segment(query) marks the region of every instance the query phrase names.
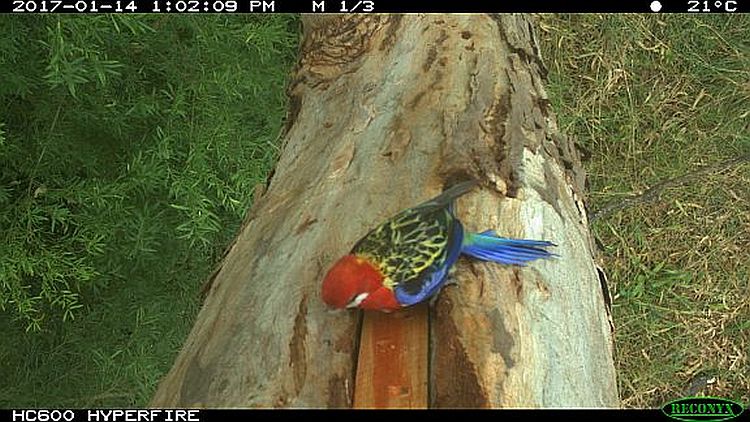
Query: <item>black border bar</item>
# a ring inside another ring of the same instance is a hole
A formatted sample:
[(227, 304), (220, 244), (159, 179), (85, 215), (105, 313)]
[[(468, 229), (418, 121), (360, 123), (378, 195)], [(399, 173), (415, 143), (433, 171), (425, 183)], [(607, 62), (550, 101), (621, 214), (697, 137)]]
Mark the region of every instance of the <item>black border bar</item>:
[(749, 0), (564, 0), (365, 0), (2, 0), (0, 12), (9, 13), (162, 13), (177, 14), (220, 13), (509, 13), (513, 12), (560, 13), (686, 13), (700, 15), (720, 13), (747, 13)]
[(488, 420), (494, 422), (520, 420), (524, 421), (539, 420), (581, 420), (588, 418), (610, 422), (642, 420), (671, 421), (660, 410), (586, 409), (562, 409), (528, 410), (518, 409), (474, 410), (440, 409), (422, 410), (360, 410), (342, 409), (336, 410), (314, 409), (203, 409), (199, 410), (177, 409), (51, 409), (42, 410), (22, 409), (0, 409), (0, 422), (178, 422), (225, 422), (234, 420), (255, 421), (319, 420), (314, 418), (331, 422), (339, 420), (349, 422), (366, 417), (413, 420), (414, 416), (446, 416), (454, 420), (458, 418), (476, 421)]

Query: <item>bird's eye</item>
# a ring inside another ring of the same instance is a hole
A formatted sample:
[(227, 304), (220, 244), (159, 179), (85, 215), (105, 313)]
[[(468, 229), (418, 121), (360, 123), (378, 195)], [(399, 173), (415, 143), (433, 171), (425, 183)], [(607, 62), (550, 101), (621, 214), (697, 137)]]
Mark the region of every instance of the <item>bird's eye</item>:
[(359, 306), (369, 295), (369, 293), (364, 292), (366, 293), (361, 293), (355, 296), (349, 303), (346, 307), (349, 308), (355, 308)]

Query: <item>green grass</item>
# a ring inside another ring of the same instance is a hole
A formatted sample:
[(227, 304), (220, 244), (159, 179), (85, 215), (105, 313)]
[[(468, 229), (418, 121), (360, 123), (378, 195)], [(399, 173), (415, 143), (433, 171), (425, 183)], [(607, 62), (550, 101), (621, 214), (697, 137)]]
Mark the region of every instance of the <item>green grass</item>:
[[(661, 180), (673, 178), (750, 152), (750, 20), (747, 16), (643, 15), (540, 16), (543, 55), (550, 70), (549, 90), (562, 130), (575, 137), (590, 158), (584, 163), (591, 183), (590, 204), (593, 211), (610, 202), (638, 195)], [(750, 192), (750, 165), (745, 164), (665, 190), (658, 200), (627, 209), (594, 222), (594, 231), (604, 246), (603, 257), (614, 297), (613, 311), (616, 328), (616, 356), (620, 391), (625, 407), (654, 407), (686, 394), (693, 380), (703, 375), (713, 381), (700, 392), (750, 402), (750, 324)]]

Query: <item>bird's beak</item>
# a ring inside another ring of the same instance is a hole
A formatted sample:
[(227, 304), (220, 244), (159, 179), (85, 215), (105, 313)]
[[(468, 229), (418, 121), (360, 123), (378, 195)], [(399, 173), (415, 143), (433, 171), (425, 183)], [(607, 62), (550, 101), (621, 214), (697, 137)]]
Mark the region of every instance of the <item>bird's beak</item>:
[(369, 295), (369, 293), (361, 293), (355, 297), (346, 307), (348, 309), (357, 308)]

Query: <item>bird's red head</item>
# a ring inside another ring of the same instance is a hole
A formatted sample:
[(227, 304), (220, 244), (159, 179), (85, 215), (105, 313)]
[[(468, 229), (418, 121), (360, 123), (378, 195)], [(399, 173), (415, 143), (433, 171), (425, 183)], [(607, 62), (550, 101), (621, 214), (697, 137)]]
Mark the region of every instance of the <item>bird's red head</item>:
[(329, 307), (336, 308), (358, 307), (364, 309), (374, 309), (387, 311), (396, 309), (400, 307), (394, 296), (392, 291), (383, 285), (384, 278), (379, 269), (366, 259), (350, 254), (341, 258), (333, 265), (324, 278), (322, 286), (322, 299)]

